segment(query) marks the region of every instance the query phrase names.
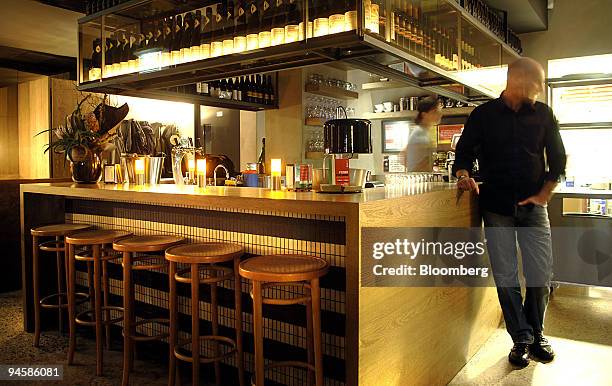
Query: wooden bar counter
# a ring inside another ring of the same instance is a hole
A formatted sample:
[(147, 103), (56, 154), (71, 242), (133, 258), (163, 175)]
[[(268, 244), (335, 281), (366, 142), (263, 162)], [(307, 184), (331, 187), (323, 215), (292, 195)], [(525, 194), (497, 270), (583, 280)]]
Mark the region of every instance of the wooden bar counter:
[[(247, 256), (277, 253), (306, 253), (325, 258), (331, 265), (330, 273), (321, 280), (322, 321), (325, 385), (435, 385), (448, 383), (496, 328), (501, 320), (495, 288), (368, 288), (360, 286), (360, 233), (362, 227), (467, 227), (480, 225), (476, 199), (468, 194), (458, 195), (454, 185), (443, 183), (420, 183), (409, 189), (375, 188), (359, 194), (339, 195), (285, 192), (254, 188), (173, 186), (79, 185), (68, 182), (21, 185), (21, 204), (25, 313), (24, 328), (32, 332), (31, 239), (27, 230), (33, 226), (64, 221), (90, 224), (100, 228), (124, 229), (138, 234), (161, 233), (182, 235), (194, 242), (215, 240), (236, 242), (244, 246)], [(267, 359), (300, 360), (306, 358), (305, 337), (306, 324), (303, 307), (298, 306), (293, 310), (264, 309), (264, 331)], [(160, 273), (136, 278), (136, 309), (157, 311), (167, 309), (167, 279)], [(243, 329), (245, 336), (245, 369), (252, 372), (253, 362), (251, 301), (248, 295), (248, 283), (243, 279)], [(221, 332), (231, 333), (233, 322), (233, 283), (226, 283), (219, 293)], [(276, 383), (299, 384), (305, 375), (299, 369), (285, 374), (270, 374)], [(110, 270), (112, 294), (120, 304), (120, 264)], [(189, 294), (179, 289), (179, 313), (190, 314)], [(199, 307), (204, 310), (203, 326), (208, 329), (210, 299), (203, 297)], [(223, 363), (228, 368), (236, 366), (232, 358)], [(86, 274), (80, 274), (76, 280), (85, 283)], [(179, 329), (189, 332), (188, 322)]]

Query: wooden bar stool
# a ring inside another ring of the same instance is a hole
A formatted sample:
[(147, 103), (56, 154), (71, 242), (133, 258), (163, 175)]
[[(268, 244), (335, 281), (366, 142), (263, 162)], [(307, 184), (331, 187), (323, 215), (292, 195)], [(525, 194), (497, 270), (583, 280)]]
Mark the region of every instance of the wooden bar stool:
[[(101, 272), (101, 263), (118, 257), (112, 254), (103, 254), (104, 245), (113, 243), (115, 240), (130, 236), (130, 232), (115, 230), (91, 230), (70, 235), (65, 238), (68, 250), (69, 270), (69, 289), (68, 293), (69, 303), (70, 337), (68, 356), (68, 365), (73, 364), (76, 347), (76, 324), (88, 326), (95, 326), (96, 338), (96, 376), (102, 376), (103, 362), (103, 353), (102, 330), (103, 326), (120, 322), (124, 316), (111, 320), (109, 316), (109, 310), (123, 311), (123, 307), (102, 306), (102, 296), (101, 280), (108, 282), (107, 272)], [(79, 254), (78, 260), (93, 262), (94, 309), (85, 311), (76, 316), (75, 290), (76, 274), (75, 263), (77, 259), (75, 252), (75, 246), (87, 246), (91, 248), (91, 257), (84, 254)], [(84, 316), (93, 314), (93, 320), (87, 320)], [(102, 311), (106, 312), (107, 318), (103, 320)]]
[(124, 341), (124, 351), (122, 385), (128, 385), (130, 372), (133, 368), (133, 343), (147, 341), (158, 340), (168, 337), (167, 333), (150, 336), (137, 335), (136, 330), (137, 326), (153, 323), (169, 323), (169, 320), (165, 318), (143, 319), (137, 322), (135, 321), (134, 298), (134, 288), (132, 280), (132, 272), (136, 270), (159, 270), (167, 266), (163, 256), (147, 255), (134, 257), (133, 253), (162, 252), (171, 247), (184, 242), (185, 238), (168, 235), (149, 235), (147, 236), (135, 236), (124, 238), (113, 243), (113, 250), (123, 253), (123, 293), (124, 315), (123, 335)]
[[(39, 348), (41, 329), (40, 320), (41, 308), (50, 309), (58, 309), (58, 329), (61, 334), (63, 322), (63, 314), (62, 309), (68, 307), (68, 294), (63, 288), (65, 282), (66, 288), (68, 285), (68, 274), (66, 254), (66, 249), (64, 241), (64, 237), (71, 234), (91, 228), (91, 226), (82, 224), (52, 224), (31, 229), (33, 249), (33, 260), (32, 264), (33, 274), (33, 284), (35, 327), (34, 346)], [(56, 252), (57, 284), (57, 292), (40, 299), (39, 278), (39, 251)], [(39, 242), (40, 237), (54, 237), (54, 240)], [(83, 300), (87, 300), (88, 295), (83, 293), (75, 294)], [(65, 274), (62, 276), (62, 268)], [(56, 298), (56, 302), (51, 301)]]
[[(320, 292), (319, 279), (329, 271), (329, 265), (325, 260), (312, 256), (287, 254), (289, 255), (275, 255), (257, 256), (246, 260), (240, 264), (239, 271), (241, 276), (251, 280), (253, 284), (251, 295), (253, 302), (253, 324), (255, 353), (255, 386), (264, 386), (265, 372), (267, 368), (292, 367), (300, 367), (309, 370), (309, 380), (311, 370), (315, 373), (316, 386), (323, 386), (323, 374), (320, 313)], [(307, 311), (307, 322), (308, 362), (288, 361), (277, 362), (264, 367), (263, 338), (263, 316), (262, 312), (263, 304), (282, 305), (305, 304)], [(285, 299), (264, 297), (263, 291), (269, 288), (277, 288), (280, 287), (301, 287), (309, 289), (308, 295)]]
[[(199, 385), (199, 363), (214, 363), (216, 384), (221, 384), (220, 375), (220, 361), (236, 353), (237, 357), (239, 384), (244, 386), (244, 367), (243, 363), (241, 283), (238, 269), (243, 251), (241, 246), (229, 243), (211, 242), (172, 247), (166, 251), (166, 258), (169, 262), (170, 300), (170, 348), (169, 385), (174, 386), (176, 379), (176, 359), (192, 363), (192, 385)], [(236, 336), (235, 340), (218, 335), (217, 284), (233, 277), (234, 281), (235, 323)], [(191, 340), (178, 341), (178, 309), (177, 282), (191, 284), (191, 309), (192, 323)], [(211, 305), (212, 335), (200, 336), (199, 325), (199, 290), (200, 284), (209, 284), (211, 288)], [(214, 357), (200, 357), (201, 340), (211, 342), (214, 350)], [(188, 264), (189, 268), (177, 271), (177, 263)], [(218, 352), (218, 344), (224, 345), (228, 348), (223, 354)], [(226, 262), (233, 262), (233, 269), (218, 265)], [(191, 353), (183, 348), (191, 343)]]

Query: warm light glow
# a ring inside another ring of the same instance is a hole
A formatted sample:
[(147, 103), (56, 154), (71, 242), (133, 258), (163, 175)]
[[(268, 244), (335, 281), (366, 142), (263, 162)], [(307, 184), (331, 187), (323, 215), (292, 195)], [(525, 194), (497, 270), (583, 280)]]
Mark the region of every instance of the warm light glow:
[(159, 122), (168, 125), (174, 125), (182, 132), (188, 133), (194, 131), (194, 122), (193, 118), (194, 110), (194, 105), (190, 103), (175, 102), (117, 95), (109, 95), (109, 103), (114, 106), (120, 106), (126, 103), (129, 105), (129, 112), (125, 119), (133, 119), (137, 121)]
[(202, 59), (201, 54), (201, 50), (200, 46), (192, 46), (191, 49), (191, 58), (193, 61), (197, 61)]
[(138, 174), (142, 174), (144, 175), (145, 168), (144, 163), (144, 159), (139, 158), (135, 160), (135, 173)]
[(560, 123), (587, 123), (612, 122), (612, 85), (605, 84), (603, 85), (571, 86), (554, 88), (552, 91), (552, 106)]
[(285, 29), (283, 28), (273, 28), (271, 32), (271, 36), (272, 36), (271, 40), (271, 44), (272, 46), (276, 46), (284, 44), (285, 36)]
[(137, 60), (133, 59), (132, 59), (128, 61), (128, 71), (129, 73), (133, 73), (138, 71), (138, 64)]
[(379, 6), (378, 4), (371, 4), (370, 20), (370, 24), (369, 28), (373, 33), (380, 34), (379, 15), (380, 11)]
[(93, 68), (89, 70), (89, 75), (88, 79), (89, 81), (98, 80), (101, 78), (101, 69), (99, 68)]
[(209, 44), (201, 44), (200, 47), (200, 54), (202, 59), (208, 59), (211, 55), (211, 45)]
[(282, 164), (281, 159), (271, 159), (271, 175), (274, 176), (280, 176), (281, 174), (281, 166)]
[(181, 52), (178, 50), (171, 52), (172, 64), (175, 65), (182, 63)]
[(300, 40), (300, 31), (298, 25), (289, 25), (285, 26), (285, 43), (289, 43), (294, 42)]
[(329, 33), (332, 34), (344, 32), (345, 21), (345, 17), (344, 14), (335, 14), (330, 16), (329, 21)]
[(247, 36), (247, 50), (255, 50), (259, 48), (259, 39), (257, 34), (250, 34), (248, 35)]
[(162, 64), (162, 52), (153, 52), (140, 55), (139, 60), (140, 63), (139, 70), (142, 71), (158, 70)]
[(234, 37), (234, 52), (237, 53), (243, 52), (247, 50), (247, 38), (244, 36), (238, 36)]
[(181, 62), (183, 63), (192, 61), (192, 53), (190, 48), (181, 48), (180, 52), (181, 54)]
[(559, 78), (566, 75), (577, 74), (600, 73), (608, 74), (608, 73), (612, 72), (612, 54), (605, 54), (601, 55), (597, 55), (578, 57), (558, 59), (548, 61), (548, 78)]
[(478, 90), (493, 98), (497, 98), (505, 88), (507, 76), (507, 66), (486, 67), (455, 72), (456, 76), (460, 81), (468, 86)]
[(316, 18), (314, 22), (314, 37), (318, 37), (328, 35), (329, 33), (329, 19), (327, 18)]
[[(298, 26), (298, 30), (299, 40), (304, 40), (304, 33), (305, 35), (304, 26), (304, 22), (300, 22)], [(308, 27), (306, 33), (308, 39), (312, 38), (313, 36), (313, 22), (308, 22)]]
[(172, 65), (172, 56), (171, 52), (163, 52), (162, 55), (162, 65), (163, 67), (167, 67)]
[(229, 55), (233, 53), (234, 51), (234, 40), (232, 39), (227, 39), (223, 41), (223, 54), (225, 55)]
[(357, 11), (349, 11), (345, 13), (345, 24), (344, 29), (345, 31), (349, 31), (357, 29)]
[(215, 57), (222, 56), (223, 54), (223, 42), (219, 41), (214, 41), (216, 42), (212, 42), (211, 49), (211, 53), (210, 57)]
[(271, 32), (269, 31), (263, 31), (258, 34), (259, 41), (259, 48), (263, 48), (270, 47), (271, 43)]
[(120, 74), (123, 75), (129, 73), (129, 63), (127, 62), (121, 62), (120, 65)]
[(576, 187), (586, 183), (606, 182), (612, 180), (612, 168), (609, 161), (610, 146), (612, 135), (612, 129), (577, 129), (573, 130), (560, 130), (567, 156), (566, 176), (575, 178)]
[(188, 170), (192, 177), (195, 173), (196, 165), (194, 159), (189, 159), (188, 162)]
[(197, 162), (197, 174), (200, 175), (205, 175), (206, 173), (206, 159), (198, 159)]

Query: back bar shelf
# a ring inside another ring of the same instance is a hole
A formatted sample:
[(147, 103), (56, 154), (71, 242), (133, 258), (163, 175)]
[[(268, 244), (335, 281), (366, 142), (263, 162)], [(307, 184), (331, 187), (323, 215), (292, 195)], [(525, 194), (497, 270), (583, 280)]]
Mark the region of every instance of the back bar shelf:
[[(286, 69), (343, 61), (351, 67), (377, 73), (388, 77), (396, 83), (423, 88), (455, 99), (476, 103), (496, 96), (491, 90), (469, 82), (464, 74), (475, 73), (484, 68), (496, 68), (508, 63), (519, 56), (511, 47), (472, 16), (454, 0), (410, 0), (404, 1), (376, 0), (320, 1), (310, 0), (258, 1), (196, 0), (132, 0), (79, 19), (79, 90), (86, 91), (154, 97), (162, 99), (190, 100), (217, 103), (194, 93), (174, 93), (167, 90), (175, 88), (195, 89), (195, 83), (254, 74), (264, 74)], [(243, 109), (258, 110), (278, 106), (245, 104)]]

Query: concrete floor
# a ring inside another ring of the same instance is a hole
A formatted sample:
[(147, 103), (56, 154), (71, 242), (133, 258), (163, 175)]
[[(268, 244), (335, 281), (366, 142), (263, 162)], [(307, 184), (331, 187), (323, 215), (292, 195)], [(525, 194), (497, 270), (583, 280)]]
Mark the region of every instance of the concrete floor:
[[(608, 292), (587, 296), (558, 291), (551, 301), (546, 319), (546, 333), (557, 354), (557, 358), (549, 364), (534, 362), (524, 369), (516, 369), (507, 362), (507, 355), (512, 343), (504, 329), (500, 328), (452, 381), (450, 385), (608, 385), (612, 384), (612, 295)], [(23, 333), (21, 299), (19, 293), (0, 294), (0, 364), (66, 364), (67, 338), (58, 336), (57, 332), (46, 332), (42, 334), (40, 348), (32, 347), (32, 334)], [(122, 367), (122, 354), (117, 344), (114, 351), (105, 351), (104, 361), (105, 377), (95, 377), (95, 360), (94, 341), (80, 337), (75, 366), (64, 366), (64, 382), (47, 382), (43, 384), (82, 385), (116, 385), (120, 383)], [(131, 385), (167, 385), (167, 367), (162, 363), (137, 360), (131, 379)], [(38, 385), (44, 382), (19, 382), (19, 385)]]
[(591, 291), (591, 298), (562, 289), (553, 296), (550, 302), (545, 322), (545, 333), (556, 353), (556, 358), (548, 364), (533, 361), (525, 368), (519, 369), (509, 364), (507, 357), (512, 342), (505, 329), (500, 328), (457, 375), (450, 384), (454, 386), (475, 385), (523, 385), (546, 386), (579, 385), (583, 386), (612, 385), (612, 297), (609, 291)]

